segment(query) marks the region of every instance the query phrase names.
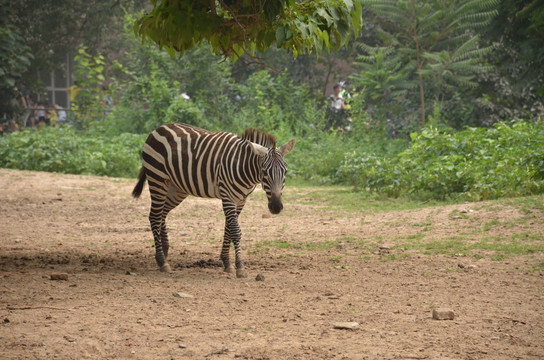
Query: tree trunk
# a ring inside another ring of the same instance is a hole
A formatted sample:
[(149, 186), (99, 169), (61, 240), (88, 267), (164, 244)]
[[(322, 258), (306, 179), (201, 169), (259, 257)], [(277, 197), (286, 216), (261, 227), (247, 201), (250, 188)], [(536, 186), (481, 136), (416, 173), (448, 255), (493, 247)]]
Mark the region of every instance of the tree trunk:
[(415, 0), (410, 0), (411, 8), (411, 21), (413, 36), (415, 42), (416, 48), (416, 57), (418, 74), (419, 88), (420, 95), (421, 117), (421, 124), (423, 128), (426, 122), (425, 107), (425, 101), (423, 81), (420, 71), (423, 67), (420, 51), (420, 46), (417, 27), (416, 21), (415, 6)]

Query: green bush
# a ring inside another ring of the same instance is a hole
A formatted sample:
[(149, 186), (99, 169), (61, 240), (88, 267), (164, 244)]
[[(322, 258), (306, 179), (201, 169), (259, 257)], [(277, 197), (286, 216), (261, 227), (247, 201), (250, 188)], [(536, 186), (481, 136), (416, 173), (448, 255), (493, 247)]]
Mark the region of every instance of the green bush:
[(305, 133), (297, 135), (297, 144), (295, 150), (288, 157), (289, 172), (298, 177), (321, 184), (327, 184), (350, 183), (359, 188), (359, 184), (355, 184), (347, 178), (351, 177), (339, 169), (347, 157), (354, 156), (358, 158), (358, 154), (369, 154), (376, 157), (392, 157), (406, 148), (408, 141), (401, 139), (391, 139), (387, 137), (385, 128), (365, 126), (366, 119), (356, 119), (350, 132), (343, 133), (335, 131), (331, 132), (319, 130), (324, 129), (325, 120), (315, 116), (318, 120), (316, 124)]
[(182, 122), (188, 124), (206, 128), (210, 128), (211, 124), (206, 124), (205, 120), (203, 117), (202, 111), (191, 101), (186, 101), (181, 95), (171, 103), (166, 112), (164, 122), (165, 123)]
[(17, 169), (79, 174), (105, 175), (119, 177), (135, 177), (141, 165), (140, 154), (147, 135), (124, 134), (111, 137), (92, 137), (77, 134), (69, 125), (59, 127), (48, 127), (38, 130), (27, 130), (13, 133), (0, 139), (0, 167)]
[(366, 153), (350, 153), (345, 155), (344, 161), (339, 170), (340, 178), (353, 186), (394, 196), (404, 193), (408, 193), (420, 198), (430, 197), (435, 199), (462, 198), (470, 200), (479, 200), (521, 195), (544, 193), (544, 123), (519, 121), (511, 124), (499, 123), (493, 128), (470, 128), (454, 134), (431, 127), (426, 128), (419, 134), (412, 134), (413, 145), (395, 157), (385, 158)]

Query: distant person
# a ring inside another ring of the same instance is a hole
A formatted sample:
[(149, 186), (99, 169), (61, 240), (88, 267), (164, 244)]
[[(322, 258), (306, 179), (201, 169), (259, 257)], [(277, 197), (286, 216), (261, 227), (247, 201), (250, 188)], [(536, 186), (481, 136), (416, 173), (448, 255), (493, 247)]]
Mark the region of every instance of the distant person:
[(59, 124), (65, 124), (67, 121), (67, 115), (65, 109), (63, 108), (59, 105), (58, 104), (54, 104), (54, 109), (56, 110)]
[(46, 125), (50, 125), (50, 122), (46, 115), (46, 109), (43, 102), (39, 101), (35, 111), (35, 116), (39, 125), (43, 124), (42, 123)]
[(73, 85), (68, 88), (67, 93), (68, 91), (71, 106), (77, 105), (77, 98), (81, 90), (81, 89), (78, 82), (76, 80)]
[(19, 126), (15, 120), (13, 118), (10, 122), (10, 131), (12, 132), (17, 131), (19, 130)]
[(102, 87), (103, 94), (102, 98), (103, 104), (103, 116), (104, 118), (108, 116), (111, 111), (113, 105), (113, 101), (112, 97), (107, 93), (108, 89), (107, 85)]
[(19, 128), (15, 120), (13, 119), (6, 121), (6, 120), (5, 116), (0, 123), (0, 136), (2, 136), (7, 133), (17, 131)]
[(333, 94), (330, 95), (328, 99), (329, 103), (327, 110), (327, 122), (326, 126), (328, 130), (351, 131), (351, 126), (352, 120), (350, 116), (350, 112), (344, 101), (343, 92), (344, 83), (341, 82), (334, 85), (333, 90)]
[(35, 126), (35, 121), (33, 108), (34, 104), (30, 96), (30, 94), (26, 88), (21, 89), (21, 102), (23, 106), (24, 110), (23, 116), (23, 120), (22, 124), (27, 127), (31, 127)]
[(48, 107), (47, 112), (47, 118), (49, 121), (50, 125), (55, 126), (58, 122), (58, 114), (54, 106), (52, 107)]

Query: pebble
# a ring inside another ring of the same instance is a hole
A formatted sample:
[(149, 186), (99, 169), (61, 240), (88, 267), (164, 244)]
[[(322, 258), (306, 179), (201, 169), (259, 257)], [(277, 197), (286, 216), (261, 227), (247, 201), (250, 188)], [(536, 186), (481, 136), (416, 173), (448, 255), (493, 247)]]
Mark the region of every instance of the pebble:
[(264, 281), (265, 279), (264, 275), (260, 274), (258, 274), (255, 279), (257, 281)]
[(337, 245), (337, 249), (345, 249), (347, 248), (347, 244), (343, 243), (338, 243)]
[(68, 342), (72, 342), (72, 343), (76, 342), (76, 339), (66, 335), (65, 334), (64, 339), (68, 341)]
[(68, 274), (66, 273), (54, 273), (50, 275), (50, 279), (53, 280), (62, 280), (67, 281), (68, 279)]
[(262, 218), (265, 219), (271, 218), (271, 215), (268, 213), (263, 213)]
[(385, 255), (390, 253), (391, 249), (391, 247), (390, 246), (386, 244), (381, 244), (383, 245), (380, 245), (378, 250), (377, 253), (377, 254), (381, 255)]
[(184, 349), (188, 347), (184, 344), (180, 343), (179, 345), (178, 343), (178, 347), (182, 349)]
[(454, 318), (454, 314), (453, 310), (446, 308), (434, 308), (432, 312), (432, 318), (436, 320), (453, 320)]
[(194, 296), (190, 294), (182, 292), (174, 292), (173, 295), (174, 297), (181, 298), (193, 298)]
[(342, 329), (353, 330), (359, 327), (359, 323), (355, 322), (337, 322), (335, 323), (334, 324), (334, 328), (337, 329)]
[(458, 267), (465, 270), (466, 271), (471, 271), (477, 270), (477, 266), (472, 264), (465, 266), (464, 264), (460, 263), (458, 263)]

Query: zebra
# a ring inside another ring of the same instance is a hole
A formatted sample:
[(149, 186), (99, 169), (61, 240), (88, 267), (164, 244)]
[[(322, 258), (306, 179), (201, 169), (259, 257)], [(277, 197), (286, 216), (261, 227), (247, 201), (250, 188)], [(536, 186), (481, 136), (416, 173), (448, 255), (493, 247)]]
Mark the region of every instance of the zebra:
[[(292, 151), (296, 142), (294, 138), (277, 149), (275, 137), (260, 130), (246, 129), (240, 138), (232, 133), (208, 131), (191, 125), (179, 123), (173, 123), (160, 126), (149, 135), (144, 145), (142, 153), (142, 163), (137, 182), (132, 192), (133, 198), (138, 198), (141, 194), (147, 178), (151, 199), (149, 218), (155, 245), (155, 259), (161, 271), (170, 273), (172, 271), (167, 261), (169, 245), (165, 220), (169, 212), (190, 195), (197, 197), (221, 199), (225, 220), (224, 237), (220, 256), (225, 272), (235, 274), (239, 278), (247, 277), (240, 251), (241, 232), (238, 219), (248, 197), (260, 182), (267, 196), (269, 212), (276, 215), (283, 209), (282, 196), (287, 170), (287, 166), (283, 156)], [(230, 261), (229, 250), (231, 241), (234, 245), (236, 272)]]

